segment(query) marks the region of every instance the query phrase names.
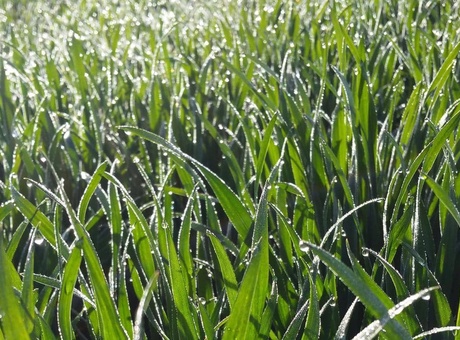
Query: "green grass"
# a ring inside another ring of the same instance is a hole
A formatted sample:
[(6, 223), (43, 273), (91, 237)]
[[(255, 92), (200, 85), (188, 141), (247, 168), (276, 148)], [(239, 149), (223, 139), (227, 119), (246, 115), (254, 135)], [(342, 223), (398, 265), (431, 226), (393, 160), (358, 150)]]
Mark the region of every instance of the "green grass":
[(460, 253), (460, 140), (459, 136), (460, 114), (460, 8), (456, 1), (232, 1), (31, 1), (5, 1), (0, 13), (0, 339), (52, 338), (287, 339), (396, 339), (460, 339)]

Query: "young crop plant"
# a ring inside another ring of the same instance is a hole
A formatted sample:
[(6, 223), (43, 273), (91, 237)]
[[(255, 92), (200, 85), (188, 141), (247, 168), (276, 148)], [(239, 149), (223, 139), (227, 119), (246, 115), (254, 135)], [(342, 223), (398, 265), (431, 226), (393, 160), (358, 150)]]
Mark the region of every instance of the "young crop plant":
[(0, 339), (460, 339), (460, 291), (456, 281), (460, 276), (460, 64), (460, 5), (456, 1), (244, 0), (185, 1), (57, 0), (5, 0), (0, 10)]

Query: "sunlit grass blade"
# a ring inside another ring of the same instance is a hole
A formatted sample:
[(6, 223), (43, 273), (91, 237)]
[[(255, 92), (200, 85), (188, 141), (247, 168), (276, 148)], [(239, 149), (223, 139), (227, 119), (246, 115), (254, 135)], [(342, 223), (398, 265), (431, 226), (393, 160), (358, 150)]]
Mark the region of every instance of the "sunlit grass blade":
[(359, 300), (358, 298), (355, 298), (342, 319), (340, 323), (334, 338), (336, 340), (342, 340), (346, 339), (347, 331), (348, 328), (350, 324), (354, 310), (356, 305)]
[[(36, 318), (35, 307), (34, 287), (33, 278), (33, 274), (35, 267), (35, 242), (36, 228), (30, 235), (29, 244), (25, 261), (23, 275), (22, 273), (23, 279), (21, 294), (21, 298), (23, 306), (28, 316), (28, 324), (25, 324), (29, 330), (34, 328), (34, 321), (38, 325)], [(35, 329), (32, 336), (36, 336), (38, 329)]]
[[(232, 312), (238, 293), (238, 284), (232, 264), (226, 252), (225, 245), (216, 235), (211, 232), (206, 232), (207, 236), (210, 240), (217, 258), (218, 263), (220, 271), (226, 291), (230, 308)], [(219, 227), (217, 224), (218, 223), (216, 214), (212, 203), (208, 197), (206, 201), (207, 210), (209, 225)]]
[(11, 189), (12, 195), (16, 206), (23, 215), (29, 220), (31, 224), (35, 226), (52, 246), (56, 248), (56, 241), (54, 233), (54, 228), (51, 222), (44, 214), (13, 187)]
[(154, 275), (149, 281), (145, 288), (138, 306), (135, 318), (133, 340), (141, 340), (143, 335), (142, 318), (144, 313), (147, 309), (150, 301), (152, 297), (153, 291), (156, 290), (158, 281), (159, 272), (157, 271)]
[(424, 339), (428, 336), (446, 332), (453, 332), (457, 334), (455, 338), (456, 340), (460, 332), (460, 326), (451, 326), (447, 327), (444, 327), (434, 328), (430, 330), (419, 334), (413, 338), (414, 340), (419, 339)]
[(178, 148), (161, 137), (145, 130), (133, 127), (121, 127), (122, 130), (128, 131), (161, 146), (166, 150), (184, 160), (187, 160), (193, 163), (204, 176), (212, 188), (219, 202), (227, 214), (232, 223), (243, 239), (245, 239), (252, 223), (252, 217), (246, 208), (235, 194), (225, 183), (222, 179), (217, 176), (207, 168), (189, 156), (184, 153)]
[[(381, 289), (377, 284), (369, 279), (367, 280), (361, 275), (356, 273), (329, 253), (317, 246), (302, 240), (301, 245), (301, 249), (306, 252), (310, 251), (329, 267), (334, 273), (363, 304), (370, 311), (374, 317), (379, 318), (383, 317), (394, 304), (391, 300)], [(395, 336), (404, 339), (410, 339), (410, 333), (400, 324), (395, 320), (391, 320), (388, 324), (386, 328), (390, 336)]]
[(74, 289), (80, 268), (80, 265), (82, 257), (80, 248), (74, 247), (72, 250), (65, 266), (61, 284), (59, 294), (59, 301), (58, 322), (60, 335), (66, 339), (75, 339), (75, 333), (72, 326), (71, 314), (72, 302), (74, 295)]
[(303, 339), (310, 339), (319, 338), (320, 334), (320, 326), (321, 322), (320, 313), (318, 294), (317, 289), (315, 285), (314, 279), (310, 273), (309, 274), (310, 289), (309, 306), (305, 326), (303, 337)]
[[(444, 88), (444, 86), (448, 79), (451, 74), (451, 70), (454, 64), (458, 59), (458, 55), (460, 51), (460, 42), (458, 42), (452, 49), (447, 56), (427, 90), (427, 95), (431, 95), (434, 92), (433, 96), (431, 100), (432, 105), (435, 103), (439, 96), (439, 95)], [(434, 122), (437, 122), (440, 117), (434, 117)]]
[(269, 335), (273, 320), (273, 317), (275, 314), (279, 297), (277, 283), (275, 280), (272, 284), (272, 288), (270, 293), (270, 297), (267, 303), (261, 319), (260, 325), (259, 336), (265, 338), (269, 338)]
[(101, 328), (102, 336), (107, 337), (125, 338), (126, 334), (121, 324), (120, 318), (116, 309), (113, 298), (110, 295), (108, 283), (103, 271), (101, 263), (92, 241), (89, 235), (78, 218), (70, 203), (66, 194), (61, 185), (58, 188), (67, 213), (78, 237), (75, 245), (82, 249), (83, 253), (83, 257), (87, 266), (89, 275), (91, 280), (91, 286), (95, 297), (96, 311)]
[[(405, 283), (403, 278), (397, 270), (386, 260), (379, 254), (371, 249), (363, 248), (362, 250), (364, 254), (368, 255), (371, 254), (376, 257), (378, 261), (382, 264), (389, 276), (394, 286), (398, 300), (402, 301), (403, 299), (407, 299), (410, 295), (409, 290)], [(416, 332), (420, 330), (420, 324), (415, 320), (417, 320), (414, 309), (409, 306), (403, 313), (407, 313), (404, 319), (406, 324), (410, 330), (411, 334), (415, 334)]]
[(305, 317), (308, 311), (309, 305), (309, 300), (308, 300), (304, 302), (304, 303), (297, 311), (293, 318), (292, 319), (286, 331), (283, 336), (282, 340), (287, 340), (292, 339), (298, 337), (302, 326), (304, 323)]
[(182, 222), (179, 233), (178, 247), (179, 257), (185, 273), (184, 278), (185, 278), (187, 290), (189, 294), (194, 291), (193, 272), (193, 262), (192, 255), (190, 249), (191, 237), (190, 239), (191, 232), (192, 210), (195, 203), (196, 187), (191, 194), (186, 206), (184, 213), (182, 217)]
[(89, 203), (94, 194), (97, 189), (100, 182), (102, 178), (101, 176), (104, 172), (107, 166), (107, 163), (102, 163), (96, 170), (90, 178), (88, 185), (86, 187), (83, 195), (79, 202), (78, 211), (78, 217), (81, 222), (85, 223), (86, 218), (86, 214), (88, 210)]
[(430, 292), (435, 289), (439, 289), (439, 287), (432, 287), (420, 291), (412, 295), (400, 302), (390, 309), (388, 310), (387, 314), (380, 318), (380, 319), (373, 322), (362, 330), (362, 331), (353, 338), (355, 340), (363, 340), (372, 339), (379, 335), (379, 333), (383, 331), (385, 325), (399, 314), (405, 309), (413, 304), (414, 302), (427, 296), (429, 296)]
[(198, 336), (197, 324), (196, 324), (191, 311), (191, 305), (188, 296), (188, 287), (185, 280), (186, 273), (184, 273), (180, 261), (173, 239), (171, 226), (165, 219), (159, 227), (158, 234), (158, 241), (163, 260), (165, 262), (165, 274), (170, 286), (173, 302), (172, 300), (171, 312), (174, 313), (171, 321), (174, 333), (176, 333), (175, 337), (181, 338), (196, 339)]
[(2, 287), (0, 290), (0, 313), (2, 317), (0, 322), (3, 333), (6, 339), (30, 339), (30, 334), (32, 330), (28, 328), (31, 320), (27, 318), (26, 313), (13, 290), (13, 282), (11, 278), (15, 274), (10, 272), (15, 270), (9, 259), (7, 257), (4, 249), (2, 236), (0, 239), (0, 286)]
[(260, 199), (255, 222), (255, 227), (252, 244), (252, 255), (238, 292), (234, 307), (225, 326), (225, 331), (222, 339), (234, 339), (239, 338), (244, 339), (257, 337), (258, 333), (258, 328), (254, 320), (260, 320), (265, 302), (267, 290), (269, 272), (268, 253), (268, 230), (267, 226), (268, 210), (267, 198), (268, 190), (267, 185), (264, 189)]

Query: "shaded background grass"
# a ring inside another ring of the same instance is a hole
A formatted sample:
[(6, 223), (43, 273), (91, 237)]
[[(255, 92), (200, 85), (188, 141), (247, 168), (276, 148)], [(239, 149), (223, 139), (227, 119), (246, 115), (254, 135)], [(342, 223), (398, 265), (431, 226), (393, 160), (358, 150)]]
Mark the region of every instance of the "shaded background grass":
[[(458, 224), (459, 94), (459, 7), (454, 1), (356, 1), (279, 1), (275, 3), (260, 0), (200, 2), (60, 1), (6, 2), (0, 13), (2, 27), (0, 69), (0, 186), (2, 245), (5, 285), (17, 289), (4, 294), (21, 301), (25, 332), (48, 337), (75, 333), (78, 337), (137, 336), (181, 338), (246, 337), (353, 337), (395, 304), (433, 285), (429, 300), (418, 297), (386, 329), (390, 337), (403, 329), (409, 337), (439, 327), (459, 326), (459, 291), (453, 279), (460, 277)], [(352, 281), (366, 284), (370, 291), (355, 292)], [(354, 270), (352, 275), (330, 259), (328, 254)], [(5, 336), (14, 331), (5, 319), (1, 324)], [(374, 297), (385, 309), (373, 308)], [(4, 313), (12, 308), (11, 303), (2, 305)]]

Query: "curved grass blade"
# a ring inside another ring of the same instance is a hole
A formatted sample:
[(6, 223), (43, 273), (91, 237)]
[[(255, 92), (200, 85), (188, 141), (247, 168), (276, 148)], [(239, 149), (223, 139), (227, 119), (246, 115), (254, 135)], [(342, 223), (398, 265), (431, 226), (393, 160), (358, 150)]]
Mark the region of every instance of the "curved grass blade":
[(276, 278), (273, 282), (269, 300), (261, 318), (260, 329), (259, 333), (260, 337), (269, 339), (270, 331), (272, 324), (273, 317), (276, 311), (279, 296), (278, 293), (277, 280), (276, 282)]
[(90, 199), (91, 199), (94, 193), (97, 189), (103, 174), (107, 166), (107, 162), (104, 162), (99, 166), (91, 177), (87, 186), (86, 187), (82, 197), (80, 200), (78, 208), (78, 218), (84, 225), (86, 217), (86, 213), (88, 209)]
[(430, 146), (428, 151), (421, 170), (425, 173), (429, 172), (433, 166), (439, 154), (449, 137), (452, 133), (458, 127), (460, 120), (460, 107), (459, 102), (456, 102), (454, 112), (448, 122), (443, 125), (432, 141), (427, 147)]
[(11, 213), (11, 212), (14, 208), (14, 202), (12, 201), (8, 201), (3, 203), (0, 205), (0, 222)]
[(186, 282), (186, 287), (190, 296), (190, 292), (194, 291), (193, 268), (193, 261), (190, 250), (190, 241), (192, 213), (195, 202), (195, 195), (198, 187), (195, 187), (189, 198), (185, 208), (182, 218), (182, 223), (179, 232), (178, 249), (179, 253), (179, 257), (184, 268), (185, 273), (184, 278)]
[(172, 234), (171, 227), (167, 225), (159, 226), (158, 235), (158, 241), (162, 250), (163, 260), (168, 264), (165, 264), (166, 272), (165, 274), (169, 282), (174, 305), (172, 307), (173, 314), (172, 326), (178, 334), (176, 335), (180, 338), (193, 339), (198, 339), (198, 334), (197, 325), (194, 320), (189, 299), (188, 290), (185, 279), (182, 266), (181, 266), (179, 257), (177, 253)]
[[(317, 246), (308, 242), (301, 241), (301, 249), (305, 252), (311, 251), (315, 255), (334, 272), (334, 273), (348, 288), (355, 296), (357, 296), (364, 305), (371, 313), (374, 317), (379, 318), (383, 317), (394, 304), (391, 300), (381, 289), (375, 282), (370, 279), (366, 280), (363, 276), (356, 273), (328, 252)], [(410, 333), (400, 324), (395, 320), (390, 320), (387, 326), (388, 335), (402, 339), (411, 339)]]
[(29, 317), (27, 318), (28, 324), (26, 325), (27, 329), (33, 330), (34, 326), (33, 324), (35, 320), (36, 316), (34, 309), (35, 308), (34, 293), (33, 276), (33, 272), (35, 267), (34, 262), (35, 236), (37, 229), (33, 229), (30, 235), (29, 240), (29, 244), (23, 272), (23, 280), (21, 294), (21, 298), (23, 306), (27, 313)]
[(44, 214), (21, 194), (11, 185), (11, 193), (16, 206), (21, 213), (28, 219), (33, 226), (37, 228), (52, 247), (56, 247), (56, 241), (53, 224), (51, 222)]
[(429, 336), (435, 334), (437, 334), (445, 332), (455, 332), (457, 333), (456, 340), (460, 334), (460, 326), (448, 326), (446, 327), (434, 328), (430, 330), (419, 334), (413, 338), (413, 340), (420, 339), (425, 339)]
[(235, 228), (243, 239), (245, 240), (252, 224), (253, 220), (251, 215), (243, 204), (238, 196), (226, 185), (224, 181), (207, 168), (197, 161), (163, 138), (155, 134), (139, 128), (126, 126), (123, 126), (119, 128), (137, 135), (142, 138), (152, 142), (160, 146), (180, 159), (190, 161), (199, 170), (209, 183), (221, 205)]
[(404, 311), (404, 309), (412, 305), (416, 301), (429, 295), (430, 292), (436, 289), (439, 289), (439, 287), (430, 287), (410, 296), (404, 300), (397, 304), (389, 310), (387, 314), (382, 317), (378, 320), (374, 321), (353, 338), (353, 340), (368, 340), (372, 339), (378, 335), (384, 328), (387, 323), (394, 318), (399, 314)]
[(144, 313), (147, 309), (149, 303), (152, 298), (153, 291), (156, 289), (159, 275), (159, 271), (156, 271), (154, 275), (150, 279), (147, 285), (144, 289), (141, 299), (138, 306), (135, 319), (133, 340), (141, 340), (143, 334), (142, 321), (142, 317)]
[(429, 176), (425, 174), (422, 174), (422, 177), (432, 190), (439, 199), (445, 206), (452, 215), (452, 216), (458, 224), (460, 227), (460, 213), (457, 207), (452, 201), (447, 192), (434, 180)]
[(458, 42), (449, 53), (443, 64), (437, 73), (429, 87), (426, 93), (428, 95), (434, 93), (432, 100), (432, 104), (433, 106), (440, 94), (443, 89), (446, 82), (451, 73), (451, 70), (454, 64), (457, 60), (458, 55), (460, 51), (460, 42)]
[[(406, 285), (403, 278), (401, 276), (393, 266), (379, 254), (371, 249), (363, 248), (363, 254), (371, 254), (376, 257), (378, 261), (382, 264), (393, 282), (398, 300), (402, 300), (408, 298), (410, 295), (409, 290)], [(414, 334), (420, 330), (420, 326), (418, 322), (416, 317), (415, 312), (410, 306), (409, 309), (404, 311), (404, 313), (408, 313), (408, 315), (404, 316), (405, 324), (408, 325), (411, 334)]]

